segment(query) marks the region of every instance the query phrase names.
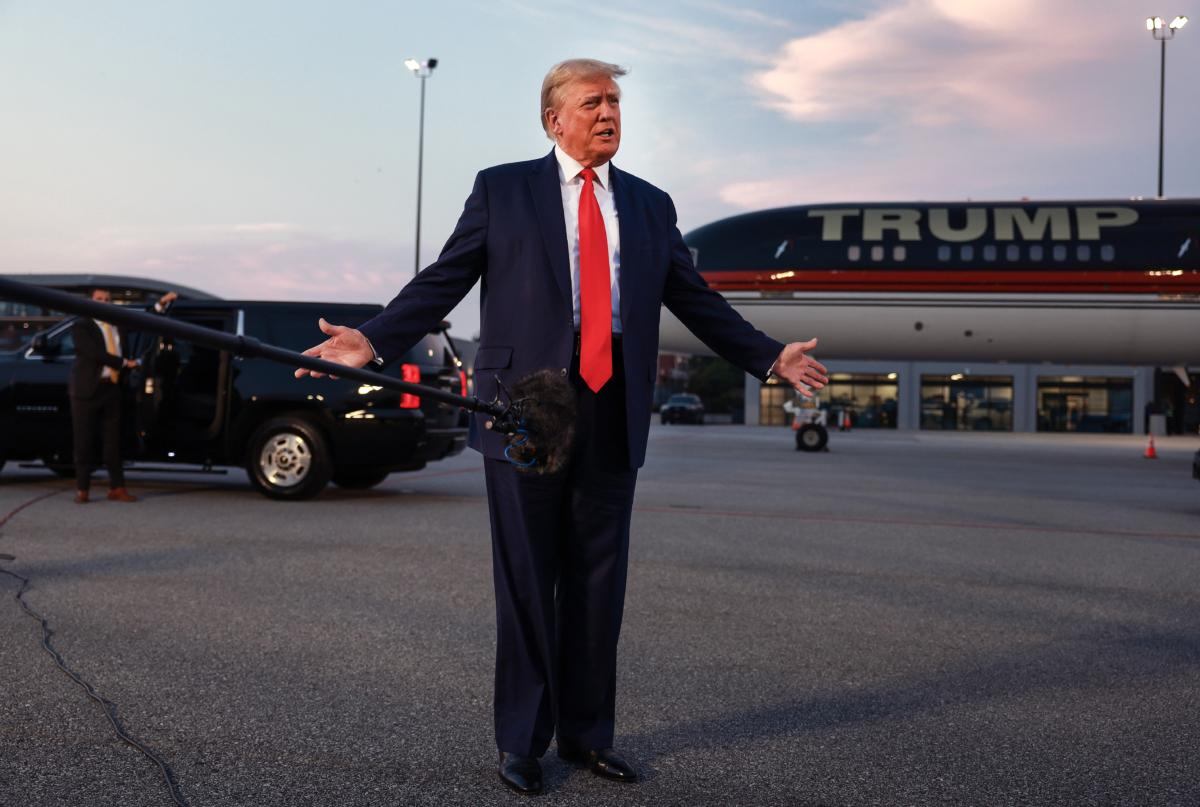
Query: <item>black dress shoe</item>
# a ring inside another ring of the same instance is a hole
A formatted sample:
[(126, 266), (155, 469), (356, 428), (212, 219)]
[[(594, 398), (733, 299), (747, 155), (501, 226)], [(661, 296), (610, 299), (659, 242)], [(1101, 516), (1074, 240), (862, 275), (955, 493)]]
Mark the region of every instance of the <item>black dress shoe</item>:
[(587, 766), (596, 775), (616, 781), (630, 783), (637, 781), (637, 774), (629, 764), (611, 748), (588, 750), (580, 749), (569, 744), (559, 743), (558, 748), (558, 756), (564, 760)]
[(498, 776), (509, 788), (523, 795), (539, 795), (542, 791), (542, 770), (537, 758), (499, 751)]

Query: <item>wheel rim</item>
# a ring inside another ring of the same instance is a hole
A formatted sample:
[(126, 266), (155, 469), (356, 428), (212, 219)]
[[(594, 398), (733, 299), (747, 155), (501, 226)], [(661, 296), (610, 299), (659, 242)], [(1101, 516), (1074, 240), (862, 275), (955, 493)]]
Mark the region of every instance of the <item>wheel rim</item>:
[(302, 483), (312, 468), (312, 454), (308, 443), (303, 436), (293, 433), (285, 432), (271, 436), (263, 447), (259, 459), (259, 469), (264, 480), (273, 487), (290, 488)]
[(802, 434), (802, 440), (807, 447), (815, 447), (820, 441), (820, 435), (814, 428), (806, 431)]

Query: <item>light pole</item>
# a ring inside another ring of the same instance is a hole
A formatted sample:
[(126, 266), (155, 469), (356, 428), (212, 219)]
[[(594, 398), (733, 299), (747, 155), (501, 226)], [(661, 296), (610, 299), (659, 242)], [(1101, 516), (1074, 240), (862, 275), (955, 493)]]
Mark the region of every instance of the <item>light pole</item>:
[(421, 81), (418, 165), (417, 200), (416, 217), (416, 234), (414, 276), (419, 273), (421, 267), (420, 248), (423, 154), (424, 111), (425, 107), (425, 82), (439, 62), (436, 58), (431, 58), (420, 60), (410, 58), (405, 60), (405, 65)]
[(1174, 37), (1177, 30), (1181, 29), (1188, 21), (1187, 16), (1177, 16), (1167, 25), (1161, 17), (1146, 18), (1146, 28), (1161, 44), (1160, 85), (1159, 148), (1158, 153), (1158, 183), (1157, 198), (1163, 198), (1164, 129), (1165, 107), (1165, 70), (1166, 42)]

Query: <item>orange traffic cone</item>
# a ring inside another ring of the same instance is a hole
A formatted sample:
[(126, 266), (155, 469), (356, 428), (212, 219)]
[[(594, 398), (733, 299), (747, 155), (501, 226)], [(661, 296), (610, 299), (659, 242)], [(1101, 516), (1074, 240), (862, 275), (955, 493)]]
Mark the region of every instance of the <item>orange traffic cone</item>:
[(1146, 459), (1157, 459), (1157, 455), (1154, 443), (1153, 435), (1150, 435), (1148, 443), (1143, 456)]
[(851, 420), (851, 416), (849, 410), (843, 410), (843, 414), (842, 431), (850, 431), (852, 425)]

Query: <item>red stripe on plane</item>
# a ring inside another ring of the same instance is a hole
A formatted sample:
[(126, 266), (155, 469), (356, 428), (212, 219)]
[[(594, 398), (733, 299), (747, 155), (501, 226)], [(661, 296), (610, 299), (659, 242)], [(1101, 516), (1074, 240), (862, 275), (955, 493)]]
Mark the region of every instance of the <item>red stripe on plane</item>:
[(1200, 294), (1200, 271), (1188, 269), (1090, 271), (980, 270), (914, 270), (906, 269), (872, 270), (834, 269), (827, 270), (759, 271), (754, 270), (701, 272), (709, 285), (717, 291), (844, 291), (1023, 293), (1195, 294)]

